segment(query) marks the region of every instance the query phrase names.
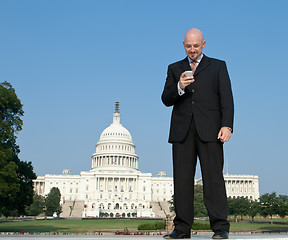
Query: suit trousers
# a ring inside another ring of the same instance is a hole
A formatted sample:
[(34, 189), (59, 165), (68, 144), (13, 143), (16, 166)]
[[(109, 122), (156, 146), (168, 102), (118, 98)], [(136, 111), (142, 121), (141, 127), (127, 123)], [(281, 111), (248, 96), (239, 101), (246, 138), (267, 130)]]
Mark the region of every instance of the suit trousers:
[(223, 165), (224, 161), (223, 152), (223, 143), (219, 141), (217, 142), (204, 142), (199, 137), (192, 117), (189, 131), (183, 142), (173, 143), (173, 164), (174, 186), (174, 203), (176, 216), (174, 220), (175, 229), (176, 229), (185, 233), (189, 233), (194, 220), (194, 184), (195, 170), (198, 156), (200, 162), (203, 186), (204, 199), (204, 203), (206, 207), (210, 221), (210, 226), (213, 231), (220, 230), (225, 230), (229, 232), (228, 211), (226, 191), (223, 175)]

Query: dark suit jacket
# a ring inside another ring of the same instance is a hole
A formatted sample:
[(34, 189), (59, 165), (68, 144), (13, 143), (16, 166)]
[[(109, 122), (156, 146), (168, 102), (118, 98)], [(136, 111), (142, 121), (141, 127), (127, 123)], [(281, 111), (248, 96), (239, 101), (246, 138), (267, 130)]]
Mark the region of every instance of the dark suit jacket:
[(168, 71), (165, 86), (162, 95), (162, 101), (167, 106), (173, 106), (169, 138), (169, 143), (178, 142), (182, 142), (185, 138), (188, 132), (192, 116), (193, 116), (197, 132), (201, 140), (206, 141), (218, 141), (217, 138), (220, 128), (224, 126), (233, 129), (234, 107), (230, 79), (227, 70), (226, 63), (223, 61), (211, 58), (204, 55), (196, 70), (194, 75), (195, 81), (185, 88), (185, 94), (179, 97), (177, 86), (181, 74), (185, 71), (191, 70), (187, 56), (184, 60), (172, 64), (168, 66)]

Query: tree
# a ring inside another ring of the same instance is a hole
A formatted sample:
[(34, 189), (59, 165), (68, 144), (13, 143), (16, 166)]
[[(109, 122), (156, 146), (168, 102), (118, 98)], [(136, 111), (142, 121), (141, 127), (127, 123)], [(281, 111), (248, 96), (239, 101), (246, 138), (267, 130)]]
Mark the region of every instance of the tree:
[(253, 219), (251, 220), (254, 221), (254, 217), (260, 212), (260, 205), (258, 201), (250, 201), (250, 206), (248, 212), (249, 216)]
[(288, 196), (286, 195), (279, 195), (278, 200), (278, 212), (279, 216), (283, 218), (288, 215)]
[(204, 204), (203, 195), (203, 186), (201, 185), (195, 185), (194, 188), (194, 216), (197, 217), (204, 217), (208, 216), (208, 214), (206, 208)]
[(33, 199), (33, 203), (28, 207), (26, 209), (27, 214), (31, 216), (37, 216), (44, 212), (45, 202), (45, 198), (42, 196), (35, 193), (34, 194)]
[(248, 199), (244, 197), (240, 197), (234, 198), (229, 197), (228, 200), (228, 207), (229, 215), (233, 215), (234, 217), (234, 221), (237, 222), (237, 217), (240, 216), (241, 216), (241, 220), (243, 220), (243, 216), (247, 215), (249, 210), (250, 204), (249, 200)]
[[(194, 216), (197, 217), (203, 217), (208, 216), (208, 214), (206, 208), (204, 204), (203, 195), (203, 186), (201, 185), (195, 185), (194, 188)], [(170, 201), (168, 201), (170, 204), (170, 211), (174, 211), (174, 195), (172, 195), (172, 197)]]
[(53, 216), (54, 213), (56, 213), (58, 217), (62, 211), (62, 208), (60, 204), (61, 196), (60, 190), (58, 188), (54, 187), (50, 190), (50, 191), (46, 198), (45, 197), (45, 201), (46, 211), (45, 209), (46, 216)]
[(16, 172), (17, 172), (18, 179), (20, 180), (20, 190), (17, 194), (17, 198), (15, 198), (15, 207), (20, 215), (25, 215), (27, 206), (30, 206), (33, 202), (34, 188), (33, 184), (33, 180), (36, 179), (36, 175), (33, 170), (32, 162), (28, 162), (20, 161), (17, 156), (17, 159), (15, 159), (16, 162), (18, 167)]
[(23, 123), (21, 119), (24, 113), (21, 102), (18, 98), (13, 88), (10, 83), (6, 82), (0, 84), (0, 138), (2, 147), (6, 147), (6, 149), (11, 149), (14, 153), (19, 153), (19, 148), (16, 144), (16, 138), (15, 134), (22, 130)]
[(18, 193), (20, 189), (20, 185), (19, 180), (18, 180), (16, 171), (17, 169), (17, 165), (12, 161), (11, 160), (13, 157), (13, 152), (9, 149), (7, 149), (3, 148), (2, 144), (0, 144), (0, 213), (2, 213), (5, 217), (9, 217), (9, 212), (13, 210), (13, 206), (11, 200), (16, 198), (17, 194)]
[(265, 194), (260, 196), (260, 215), (265, 217), (270, 216), (271, 221), (271, 225), (273, 222), (272, 217), (274, 216), (272, 215), (278, 214), (278, 209), (279, 211), (278, 204), (279, 206), (279, 201), (275, 192), (271, 193), (272, 194), (267, 193)]
[(0, 84), (0, 210), (6, 217), (9, 212), (14, 213), (16, 211), (20, 214), (25, 214), (25, 209), (33, 202), (33, 179), (36, 179), (36, 175), (33, 171), (32, 162), (24, 162), (19, 159), (18, 156), (20, 149), (16, 142), (16, 135), (22, 128), (23, 123), (21, 118), (25, 112), (22, 109), (22, 105), (10, 83), (6, 82)]
[(169, 210), (170, 208), (170, 212), (171, 212), (175, 211), (174, 200), (174, 195), (172, 195), (171, 200), (168, 201), (168, 202), (170, 205)]

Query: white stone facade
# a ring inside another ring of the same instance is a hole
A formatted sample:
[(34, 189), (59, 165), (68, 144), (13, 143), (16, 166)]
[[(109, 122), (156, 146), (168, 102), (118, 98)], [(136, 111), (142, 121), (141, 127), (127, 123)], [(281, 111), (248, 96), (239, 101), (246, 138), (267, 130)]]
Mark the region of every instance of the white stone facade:
[[(255, 200), (259, 199), (259, 180), (258, 176), (252, 175), (233, 175), (225, 174), (224, 177), (227, 195), (229, 197), (235, 198), (240, 197), (245, 197), (251, 200)], [(201, 178), (197, 180), (196, 179), (195, 184), (201, 184), (202, 186), (202, 178)]]
[[(63, 175), (52, 175), (38, 176), (34, 183), (36, 193), (44, 196), (48, 194), (52, 187), (58, 187), (61, 193), (61, 203), (72, 202), (68, 208), (73, 208), (75, 203), (79, 202), (83, 203), (79, 209), (81, 217), (98, 217), (103, 215), (117, 217), (156, 217), (152, 209), (153, 202), (165, 202), (171, 200), (173, 193), (173, 177), (167, 177), (165, 172), (159, 172), (157, 177), (152, 177), (152, 173), (143, 173), (138, 170), (138, 157), (135, 151), (135, 146), (128, 130), (121, 125), (120, 120), (119, 103), (116, 102), (116, 109), (113, 115), (113, 123), (103, 131), (96, 146), (96, 151), (92, 156), (92, 167), (90, 171), (81, 171), (79, 175), (71, 175), (71, 170), (63, 170)], [(228, 196), (244, 196), (253, 199), (259, 198), (258, 176), (234, 175), (224, 175)], [(194, 183), (201, 184), (201, 178)]]

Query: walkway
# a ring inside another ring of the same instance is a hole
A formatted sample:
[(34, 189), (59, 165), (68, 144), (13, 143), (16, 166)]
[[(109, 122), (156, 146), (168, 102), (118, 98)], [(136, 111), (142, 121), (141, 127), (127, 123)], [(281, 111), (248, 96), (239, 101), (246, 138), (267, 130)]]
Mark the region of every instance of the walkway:
[[(161, 240), (164, 238), (161, 236), (140, 236), (124, 235), (101, 235), (103, 236), (95, 235), (68, 235), (70, 236), (62, 235), (51, 236), (47, 235), (0, 235), (0, 239), (14, 240), (50, 240), (54, 239), (59, 240), (111, 240)], [(231, 234), (229, 239), (238, 240), (265, 240), (288, 240), (288, 234), (252, 234), (248, 235), (236, 234)], [(211, 239), (211, 235), (204, 235), (200, 236), (192, 236), (191, 240), (206, 240)]]

